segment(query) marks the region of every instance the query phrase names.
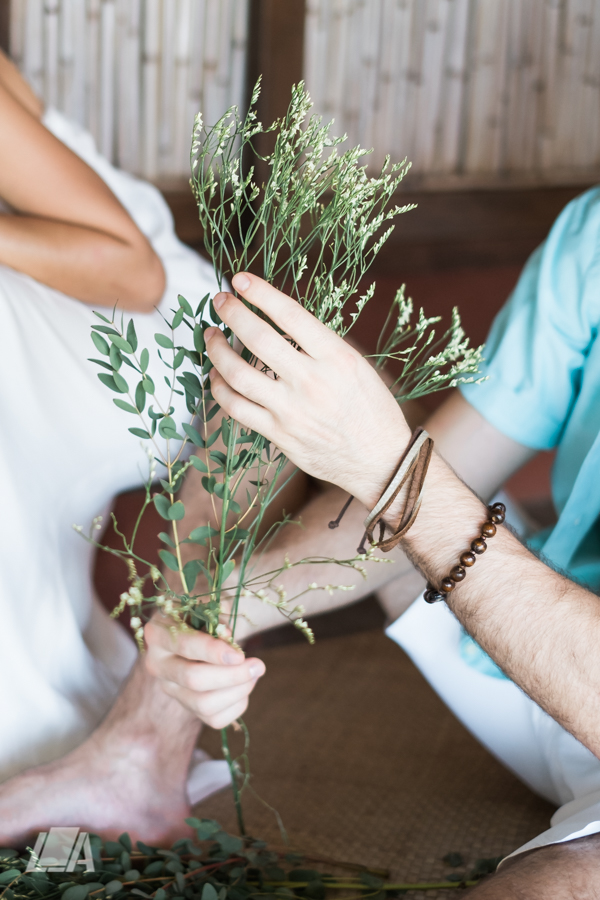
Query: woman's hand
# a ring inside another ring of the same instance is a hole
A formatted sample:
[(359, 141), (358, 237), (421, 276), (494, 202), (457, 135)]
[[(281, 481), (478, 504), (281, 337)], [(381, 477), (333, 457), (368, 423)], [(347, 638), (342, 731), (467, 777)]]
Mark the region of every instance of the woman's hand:
[(219, 315), (248, 349), (278, 375), (275, 380), (242, 360), (229, 345), (219, 328), (210, 328), (205, 332), (207, 352), (215, 368), (211, 373), (211, 390), (218, 403), (237, 420), (273, 441), (297, 466), (309, 474), (338, 485), (358, 498), (368, 507), (374, 505), (394, 470), (411, 434), (398, 404), (370, 364), (356, 351), (296, 302), (254, 275), (239, 272), (232, 280), (233, 286), (248, 302), (262, 310), (289, 338), (284, 338), (231, 294), (222, 292), (215, 297), (214, 305)]
[(199, 631), (177, 631), (174, 620), (157, 612), (145, 627), (147, 650), (144, 658), (148, 672), (158, 679), (164, 691), (178, 701), (206, 724), (216, 729), (224, 728), (242, 715), (247, 708), (249, 696), (258, 680), (265, 672), (265, 665), (260, 659), (246, 659), (242, 651), (236, 650), (224, 641)]

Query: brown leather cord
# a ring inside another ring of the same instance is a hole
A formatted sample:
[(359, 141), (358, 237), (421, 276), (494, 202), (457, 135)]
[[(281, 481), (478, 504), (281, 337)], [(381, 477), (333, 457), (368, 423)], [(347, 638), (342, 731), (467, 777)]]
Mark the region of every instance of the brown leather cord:
[[(388, 552), (395, 547), (412, 526), (420, 508), (424, 483), (433, 450), (433, 441), (422, 427), (418, 427), (414, 432), (396, 471), (382, 495), (380, 500), (365, 522), (367, 537), (372, 546), (384, 552)], [(402, 489), (408, 482), (408, 490), (403, 505), (399, 524), (395, 532), (387, 539), (383, 539), (385, 527), (384, 516), (395, 501)], [(378, 523), (380, 527), (379, 542), (374, 540), (374, 529)], [(393, 490), (386, 496), (392, 486)]]
[[(394, 474), (382, 494), (380, 499), (365, 521), (366, 531), (357, 550), (360, 554), (366, 553), (366, 540), (370, 541), (371, 545), (386, 553), (397, 545), (413, 524), (419, 511), (424, 482), (433, 449), (433, 441), (420, 425), (413, 433)], [(409, 485), (398, 528), (387, 540), (383, 540), (386, 526), (383, 518), (408, 480)], [(344, 515), (354, 498), (350, 495), (336, 519), (329, 522), (329, 529), (338, 528)], [(379, 525), (379, 541), (374, 542), (373, 533), (376, 525)], [(391, 487), (390, 497), (386, 496)]]

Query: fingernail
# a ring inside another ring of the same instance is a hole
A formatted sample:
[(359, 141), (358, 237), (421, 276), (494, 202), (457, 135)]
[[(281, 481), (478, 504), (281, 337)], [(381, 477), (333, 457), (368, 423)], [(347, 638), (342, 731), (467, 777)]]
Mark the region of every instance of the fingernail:
[(220, 330), (215, 326), (210, 326), (209, 328), (205, 329), (204, 334), (205, 341), (213, 339), (211, 338)]
[(242, 292), (248, 289), (250, 285), (250, 280), (245, 273), (237, 273), (232, 279), (232, 284), (235, 289)]
[(229, 651), (224, 653), (222, 658), (225, 665), (237, 665), (244, 661), (244, 656), (240, 653)]
[(250, 676), (254, 679), (260, 677), (264, 674), (265, 670), (265, 665), (257, 661), (251, 664), (249, 670)]
[(227, 296), (225, 292), (220, 292), (214, 297), (213, 302), (214, 307), (216, 310), (220, 309), (225, 301)]

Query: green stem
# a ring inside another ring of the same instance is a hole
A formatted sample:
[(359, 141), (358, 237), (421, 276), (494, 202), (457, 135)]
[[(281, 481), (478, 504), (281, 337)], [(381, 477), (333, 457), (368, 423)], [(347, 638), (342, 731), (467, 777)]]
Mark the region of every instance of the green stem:
[(232, 788), (237, 819), (240, 836), (245, 837), (246, 833), (241, 802), (241, 798), (237, 780), (237, 772), (230, 752), (227, 733), (227, 728), (221, 729), (221, 741), (223, 753), (228, 765), (231, 777)]

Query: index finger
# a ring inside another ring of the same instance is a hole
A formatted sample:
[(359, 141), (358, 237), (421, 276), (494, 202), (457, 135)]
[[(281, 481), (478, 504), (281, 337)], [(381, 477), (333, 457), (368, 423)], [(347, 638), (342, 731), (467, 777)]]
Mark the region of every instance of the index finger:
[(245, 272), (241, 272), (232, 277), (232, 285), (243, 298), (260, 309), (310, 356), (316, 358), (328, 355), (340, 338), (296, 301), (280, 291), (258, 276)]
[(237, 650), (223, 640), (212, 636), (204, 632), (174, 630), (177, 626), (173, 619), (160, 615), (156, 615), (145, 625), (145, 636), (148, 644), (153, 645), (190, 660), (199, 661), (219, 665), (239, 665), (245, 661), (245, 655), (241, 650)]

